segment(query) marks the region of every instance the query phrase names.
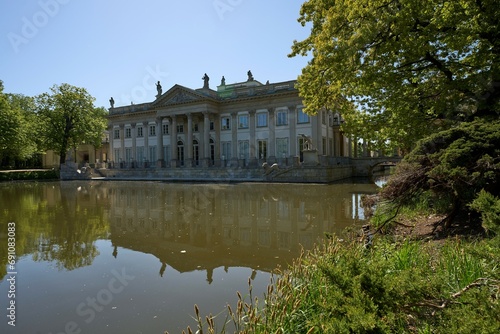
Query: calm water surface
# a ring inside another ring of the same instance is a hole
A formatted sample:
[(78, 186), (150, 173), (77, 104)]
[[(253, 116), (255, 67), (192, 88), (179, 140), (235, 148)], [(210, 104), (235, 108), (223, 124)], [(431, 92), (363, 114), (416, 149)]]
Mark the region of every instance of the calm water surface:
[[(90, 333), (94, 334), (135, 333), (179, 333), (189, 325), (196, 329), (193, 306), (197, 304), (204, 315), (221, 313), (228, 303), (234, 305), (237, 299), (236, 292), (247, 293), (249, 277), (252, 283), (254, 296), (261, 297), (270, 281), (270, 273), (278, 266), (285, 266), (298, 256), (302, 247), (309, 249), (326, 233), (339, 233), (346, 227), (360, 222), (364, 217), (359, 205), (360, 195), (376, 192), (377, 185), (367, 183), (351, 183), (327, 185), (286, 184), (171, 184), (156, 182), (74, 182), (21, 183), (0, 183), (0, 288), (1, 314), (0, 333)], [(8, 262), (7, 232), (9, 223), (15, 223), (17, 261), (15, 265), (15, 298), (8, 297), (12, 282)], [(8, 326), (8, 302), (15, 300), (16, 327)]]

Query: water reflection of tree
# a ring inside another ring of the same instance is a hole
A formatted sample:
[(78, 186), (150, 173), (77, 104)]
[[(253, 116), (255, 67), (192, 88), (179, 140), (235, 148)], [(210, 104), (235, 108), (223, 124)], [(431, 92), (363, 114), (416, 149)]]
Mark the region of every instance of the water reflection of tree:
[[(16, 223), (16, 251), (18, 257), (31, 254), (34, 261), (55, 261), (59, 269), (72, 270), (83, 266), (90, 265), (98, 253), (94, 243), (98, 239), (106, 236), (108, 228), (108, 223), (104, 215), (104, 207), (96, 196), (90, 197), (86, 189), (89, 185), (82, 185), (75, 183), (64, 184), (57, 182), (53, 183), (14, 184), (0, 187), (0, 214), (1, 224), (11, 221)], [(0, 251), (2, 262), (7, 257), (2, 253), (7, 251), (3, 246)], [(2, 276), (7, 272), (1, 272)]]

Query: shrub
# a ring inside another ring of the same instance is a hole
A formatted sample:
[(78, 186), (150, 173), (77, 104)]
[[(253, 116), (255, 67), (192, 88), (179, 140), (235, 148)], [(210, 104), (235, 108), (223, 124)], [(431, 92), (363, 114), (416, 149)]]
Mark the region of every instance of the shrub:
[(447, 216), (446, 222), (448, 226), (458, 213), (472, 216), (476, 223), (480, 223), (480, 215), (475, 215), (469, 204), (474, 200), (482, 189), (496, 196), (500, 195), (500, 121), (493, 121), (478, 120), (470, 123), (464, 123), (454, 128), (434, 134), (419, 142), (414, 150), (407, 155), (381, 192), (381, 199), (390, 200), (398, 206), (408, 205), (425, 194), (434, 200), (448, 203), (443, 207)]

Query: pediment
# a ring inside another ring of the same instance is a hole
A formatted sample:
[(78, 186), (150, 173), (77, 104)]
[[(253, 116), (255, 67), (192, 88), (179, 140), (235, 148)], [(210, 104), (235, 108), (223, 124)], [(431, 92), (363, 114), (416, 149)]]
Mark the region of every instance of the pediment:
[(183, 87), (178, 85), (176, 85), (157, 99), (154, 103), (155, 106), (164, 106), (185, 103), (193, 102), (198, 101), (205, 100), (207, 97), (196, 92), (188, 88)]

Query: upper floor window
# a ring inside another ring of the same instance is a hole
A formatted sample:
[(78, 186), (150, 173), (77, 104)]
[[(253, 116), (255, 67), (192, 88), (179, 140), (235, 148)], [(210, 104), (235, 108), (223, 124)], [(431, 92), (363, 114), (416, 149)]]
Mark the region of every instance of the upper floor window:
[(304, 113), (302, 108), (298, 108), (297, 113), (298, 113), (297, 118), (297, 123), (308, 123), (310, 122), (309, 115), (308, 115)]
[(184, 131), (184, 125), (182, 124), (178, 124), (177, 127), (177, 133), (183, 133)]
[(149, 136), (155, 136), (156, 134), (156, 126), (154, 125), (150, 125), (149, 128)]
[(287, 125), (288, 123), (287, 115), (287, 111), (278, 111), (277, 114), (276, 121), (276, 125), (280, 126), (281, 125)]
[(162, 131), (163, 135), (168, 135), (169, 133), (169, 125), (167, 124), (163, 124), (162, 127)]
[(119, 129), (115, 129), (114, 131), (114, 135), (113, 138), (116, 139), (120, 139), (120, 131)]
[(125, 131), (125, 138), (131, 138), (131, 128), (126, 128)]
[(141, 126), (137, 127), (137, 137), (143, 137), (143, 128), (144, 127)]
[(224, 130), (229, 130), (230, 128), (230, 117), (222, 117), (221, 120), (221, 129)]
[(210, 121), (209, 127), (211, 132), (212, 131), (216, 128), (215, 127), (214, 122), (212, 121)]
[(238, 124), (239, 124), (238, 128), (243, 129), (245, 129), (249, 127), (249, 116), (247, 115), (240, 115), (238, 119)]
[(194, 123), (193, 126), (193, 132), (199, 132), (199, 125), (198, 123)]
[(267, 113), (257, 113), (257, 127), (266, 127), (267, 125)]

